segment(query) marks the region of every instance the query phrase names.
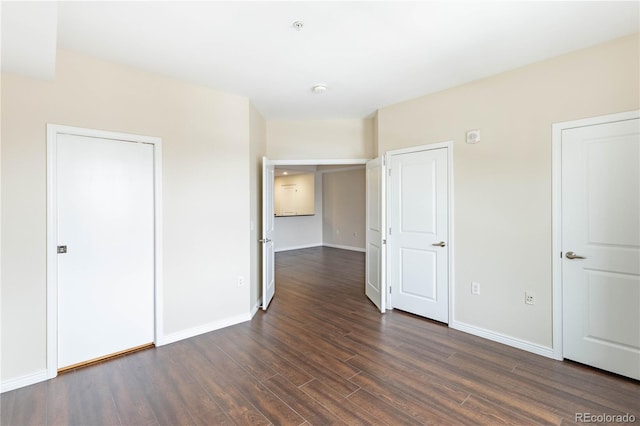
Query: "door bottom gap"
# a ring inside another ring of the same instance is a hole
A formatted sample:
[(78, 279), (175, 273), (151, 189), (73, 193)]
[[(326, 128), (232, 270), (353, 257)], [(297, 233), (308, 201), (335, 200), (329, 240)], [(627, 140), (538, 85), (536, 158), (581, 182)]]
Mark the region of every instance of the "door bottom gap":
[(155, 347), (155, 343), (149, 343), (120, 351), (107, 355), (99, 357), (64, 367), (58, 369), (58, 374), (69, 372), (77, 369), (86, 367), (94, 365), (114, 358)]

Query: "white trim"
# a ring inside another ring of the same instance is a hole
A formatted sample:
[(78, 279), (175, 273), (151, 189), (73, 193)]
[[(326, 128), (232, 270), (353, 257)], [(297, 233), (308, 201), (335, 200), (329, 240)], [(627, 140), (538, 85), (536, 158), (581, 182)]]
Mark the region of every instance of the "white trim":
[(561, 123), (552, 125), (552, 253), (552, 342), (554, 358), (558, 360), (563, 360), (562, 337), (562, 319), (563, 315), (562, 306), (562, 263), (559, 256), (562, 249), (561, 230), (561, 137), (563, 128)]
[(389, 188), (391, 183), (389, 171), (390, 169), (391, 155), (387, 152), (381, 156), (383, 160), (383, 169), (385, 174), (384, 179), (384, 203), (383, 207), (384, 211), (384, 227), (383, 231), (384, 249), (384, 258), (380, 261), (384, 263), (384, 280), (385, 302), (385, 311), (393, 310), (392, 291), (389, 262), (389, 236), (388, 234), (390, 218), (390, 204), (388, 201), (390, 194)]
[(252, 316), (250, 313), (246, 313), (205, 324), (165, 335), (163, 340), (163, 344), (168, 344), (193, 337), (213, 331), (252, 320)]
[(613, 114), (552, 124), (552, 281), (553, 323), (552, 327), (553, 339), (553, 358), (563, 360), (562, 335), (562, 320), (563, 316), (562, 305), (562, 262), (560, 256), (562, 249), (562, 224), (561, 220), (562, 194), (561, 180), (562, 174), (562, 160), (561, 153), (562, 131), (570, 129), (640, 118), (640, 111), (637, 110)]
[(47, 243), (46, 247), (47, 259), (47, 357), (46, 378), (50, 379), (57, 376), (57, 279), (57, 257), (56, 253), (57, 239), (57, 208), (56, 179), (57, 135), (66, 134), (107, 139), (153, 144), (154, 162), (154, 219), (155, 223), (154, 236), (155, 275), (154, 292), (154, 342), (157, 347), (166, 343), (163, 337), (163, 331), (162, 264), (162, 147), (161, 138), (155, 137), (51, 124), (47, 124)]
[(261, 305), (261, 301), (260, 299), (255, 301), (254, 305), (251, 310), (250, 315), (252, 319), (259, 310), (260, 310)]
[(14, 390), (23, 387), (38, 383), (49, 379), (48, 369), (44, 369), (26, 375), (11, 379), (3, 381), (0, 385), (0, 393), (2, 393)]
[(363, 248), (352, 246), (343, 245), (327, 243), (323, 243), (322, 245), (326, 247), (334, 248), (352, 251), (361, 252), (366, 252), (365, 248)]
[(291, 246), (275, 249), (274, 250), (275, 253), (286, 251), (296, 250), (310, 248), (316, 247), (320, 247), (324, 244), (320, 243), (315, 243), (311, 244), (301, 245), (295, 246)]
[[(423, 145), (389, 151), (385, 153), (385, 157), (386, 170), (389, 170), (391, 162), (391, 156), (395, 155), (447, 148), (448, 184), (447, 192), (448, 202), (448, 241), (447, 245), (448, 255), (448, 290), (449, 294), (448, 307), (448, 317), (447, 324), (453, 323), (455, 310), (454, 299), (454, 228), (454, 176), (453, 169), (454, 165), (453, 158), (454, 152), (453, 145), (454, 141), (447, 141), (436, 143)], [(393, 309), (392, 300), (392, 294), (388, 294), (386, 309)], [(389, 197), (391, 180), (386, 178), (386, 197)], [(391, 268), (387, 265), (387, 276), (386, 283), (388, 291), (391, 281), (388, 275)], [(391, 216), (389, 210), (391, 204), (387, 201), (386, 205), (387, 209), (386, 216), (388, 220)], [(389, 225), (387, 222), (384, 235)]]
[(442, 142), (411, 147), (406, 148), (387, 151), (385, 155), (389, 156), (392, 155), (397, 155), (401, 154), (417, 152), (443, 148), (453, 148), (453, 141), (445, 141)]
[(316, 170), (316, 173), (323, 174), (351, 171), (356, 170), (365, 170), (365, 166), (361, 165), (354, 165), (356, 166), (343, 167), (334, 169), (324, 170)]
[(163, 216), (162, 163), (162, 140), (159, 138), (154, 138), (158, 141), (154, 145), (154, 200), (155, 226), (154, 230), (155, 234), (155, 286), (154, 290), (155, 304), (155, 342), (156, 347), (164, 345), (164, 324), (163, 320), (164, 316), (163, 311), (164, 306), (163, 291)]
[(371, 159), (311, 159), (307, 160), (271, 160), (273, 165), (277, 166), (302, 165), (344, 165), (367, 164), (365, 163)]
[(449, 210), (448, 214), (449, 234), (448, 246), (449, 248), (448, 256), (449, 270), (449, 308), (448, 323), (455, 321), (454, 314), (455, 316), (455, 273), (454, 264), (455, 260), (454, 255), (454, 172), (453, 174), (454, 164), (453, 158), (454, 156), (453, 141), (446, 142), (448, 150), (448, 186), (448, 206)]
[(452, 321), (449, 326), (451, 328), (487, 339), (536, 354), (550, 358), (554, 358), (554, 354), (552, 348), (527, 341), (510, 336), (457, 321)]
[(47, 267), (46, 271), (47, 277), (46, 289), (47, 297), (47, 344), (46, 348), (47, 358), (46, 364), (47, 378), (53, 378), (57, 376), (57, 290), (57, 258), (54, 254), (56, 249), (57, 241), (57, 228), (56, 201), (57, 199), (55, 179), (57, 175), (56, 161), (57, 155), (57, 146), (56, 141), (58, 130), (55, 126), (47, 123), (47, 232), (46, 255)]

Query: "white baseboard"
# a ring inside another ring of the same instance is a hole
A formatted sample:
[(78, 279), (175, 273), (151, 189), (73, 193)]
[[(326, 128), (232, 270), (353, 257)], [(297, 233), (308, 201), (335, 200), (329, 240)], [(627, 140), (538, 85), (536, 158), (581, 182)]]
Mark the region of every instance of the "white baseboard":
[(323, 246), (334, 248), (347, 250), (361, 252), (366, 252), (365, 248), (356, 247), (352, 246), (340, 245), (337, 244), (323, 243)]
[(258, 299), (254, 304), (254, 306), (251, 311), (251, 318), (253, 318), (260, 308), (261, 304), (261, 299)]
[(449, 327), (461, 331), (510, 346), (550, 358), (556, 359), (553, 348), (537, 344), (485, 329), (464, 323), (454, 321), (449, 324)]
[(313, 244), (295, 246), (291, 246), (282, 248), (275, 249), (274, 252), (278, 252), (294, 250), (303, 249), (308, 248), (319, 247), (323, 245), (322, 243), (317, 243)]
[(206, 324), (181, 331), (168, 334), (163, 337), (157, 345), (160, 346), (172, 343), (206, 333), (237, 324), (251, 320), (252, 316), (249, 312), (245, 314), (239, 315)]
[(23, 387), (38, 383), (49, 379), (47, 368), (42, 370), (38, 371), (19, 377), (2, 381), (0, 385), (0, 393), (2, 393), (17, 389)]

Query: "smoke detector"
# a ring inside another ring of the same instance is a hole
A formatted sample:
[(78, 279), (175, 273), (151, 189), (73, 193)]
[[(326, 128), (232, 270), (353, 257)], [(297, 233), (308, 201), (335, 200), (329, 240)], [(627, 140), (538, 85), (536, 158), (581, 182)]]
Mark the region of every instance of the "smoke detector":
[(326, 85), (320, 84), (319, 84), (312, 87), (312, 91), (317, 94), (321, 94), (326, 92), (327, 88)]

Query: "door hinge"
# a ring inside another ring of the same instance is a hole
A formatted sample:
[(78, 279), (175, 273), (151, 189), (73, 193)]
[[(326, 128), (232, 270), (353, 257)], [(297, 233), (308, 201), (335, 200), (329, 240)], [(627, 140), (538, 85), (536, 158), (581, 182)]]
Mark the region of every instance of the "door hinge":
[(382, 156), (382, 162), (383, 166), (386, 165), (386, 156)]
[(393, 293), (392, 292), (392, 288), (390, 285), (389, 290), (389, 294)]
[(561, 260), (563, 256), (563, 252), (561, 250), (560, 255)]
[(390, 227), (389, 230), (388, 235), (392, 235), (392, 231)]
[(382, 242), (383, 245), (386, 245), (387, 244), (387, 240), (385, 239), (383, 239)]

